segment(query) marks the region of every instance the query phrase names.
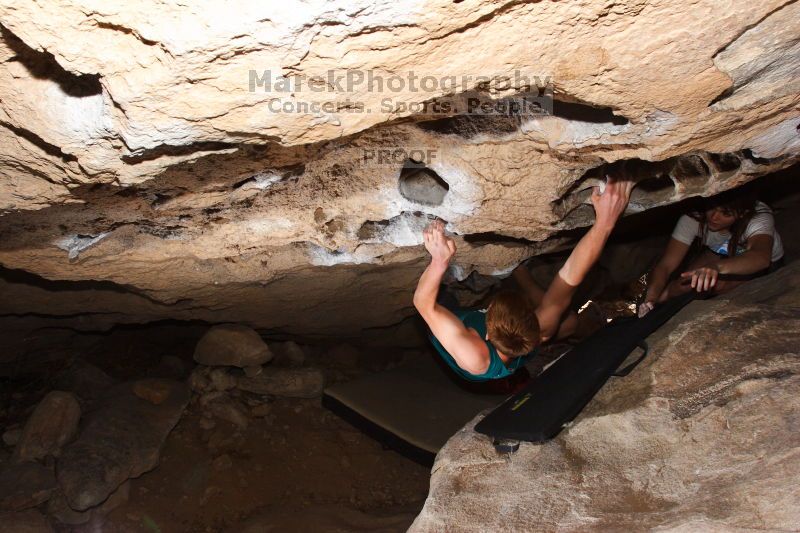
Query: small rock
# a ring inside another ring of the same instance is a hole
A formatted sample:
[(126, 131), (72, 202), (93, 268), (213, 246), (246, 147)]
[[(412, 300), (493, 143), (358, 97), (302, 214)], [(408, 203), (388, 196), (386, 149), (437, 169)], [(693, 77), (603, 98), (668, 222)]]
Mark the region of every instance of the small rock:
[(200, 419), (199, 425), (201, 429), (208, 430), (214, 429), (215, 426), (216, 428), (216, 423), (213, 419), (204, 417)]
[(326, 353), (325, 358), (333, 364), (339, 366), (350, 368), (354, 368), (358, 365), (360, 354), (358, 350), (350, 344), (343, 343), (334, 347)]
[(225, 392), (219, 391), (214, 391), (203, 394), (199, 399), (200, 406), (205, 408), (209, 404), (221, 398), (225, 398), (226, 396)]
[(298, 344), (293, 341), (288, 341), (281, 343), (274, 343), (270, 346), (275, 356), (272, 365), (286, 367), (298, 367), (303, 365), (306, 359), (306, 355), (303, 349)]
[(130, 481), (124, 483), (115, 491), (100, 505), (83, 512), (73, 510), (67, 503), (62, 493), (58, 493), (48, 501), (47, 509), (47, 513), (63, 524), (72, 525), (81, 525), (93, 521), (101, 520), (103, 517), (122, 504), (128, 501), (130, 490)]
[(77, 399), (72, 393), (59, 391), (52, 391), (45, 396), (36, 407), (26, 423), (14, 453), (15, 459), (19, 461), (31, 461), (43, 458), (48, 455), (59, 455), (61, 447), (76, 435), (81, 414), (80, 406)]
[(227, 454), (223, 454), (212, 461), (212, 467), (214, 470), (221, 471), (230, 469), (233, 465), (231, 457)]
[(208, 366), (200, 365), (193, 370), (189, 377), (188, 383), (191, 390), (197, 393), (204, 393), (211, 385), (210, 379), (208, 377), (210, 370)]
[(0, 513), (0, 533), (52, 533), (53, 530), (45, 518), (40, 512), (33, 509), (20, 512), (4, 512)]
[(324, 386), (324, 376), (318, 368), (271, 368), (258, 376), (252, 378), (244, 376), (240, 378), (237, 385), (239, 389), (254, 393), (286, 397), (309, 398), (319, 397), (322, 393)]
[(132, 388), (135, 395), (155, 405), (159, 405), (165, 401), (169, 396), (171, 391), (170, 381), (166, 381), (161, 379), (152, 378), (139, 380), (133, 383)]
[(261, 365), (272, 359), (273, 355), (266, 344), (261, 338), (256, 331), (248, 327), (234, 324), (226, 324), (211, 328), (200, 340), (195, 348), (194, 359), (199, 363), (211, 366), (234, 366), (241, 367)]
[(226, 391), (235, 387), (237, 382), (236, 377), (231, 375), (226, 368), (215, 368), (210, 371), (209, 376), (213, 388), (218, 391)]
[(7, 510), (22, 510), (36, 506), (48, 500), (56, 487), (55, 477), (51, 468), (47, 468), (35, 462), (24, 462), (7, 465), (0, 473), (0, 509)]
[(16, 446), (19, 441), (22, 434), (22, 428), (14, 428), (8, 430), (3, 433), (2, 440), (6, 445), (11, 447)]
[(261, 366), (249, 366), (244, 368), (244, 372), (247, 377), (254, 377), (258, 375), (263, 371), (263, 367)]
[(242, 410), (237, 407), (230, 401), (221, 400), (210, 403), (208, 407), (210, 413), (218, 418), (229, 422), (242, 429), (246, 429), (249, 422), (247, 417)]
[(262, 405), (257, 405), (251, 408), (250, 412), (253, 417), (263, 418), (268, 416), (272, 410), (272, 406), (268, 404), (260, 404)]

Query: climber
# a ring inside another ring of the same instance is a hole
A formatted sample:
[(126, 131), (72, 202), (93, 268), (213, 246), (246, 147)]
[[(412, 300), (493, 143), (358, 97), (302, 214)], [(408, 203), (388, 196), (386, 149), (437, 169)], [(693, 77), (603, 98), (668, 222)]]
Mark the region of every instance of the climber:
[(485, 311), (451, 310), (437, 301), (441, 280), (456, 250), (453, 239), (445, 235), (444, 223), (439, 220), (432, 222), (423, 232), (424, 244), (431, 256), (431, 262), (422, 275), (414, 295), (413, 303), (430, 329), (432, 342), (448, 365), (463, 378), (472, 381), (486, 381), (508, 377), (524, 364), (526, 357), (540, 344), (557, 337), (575, 291), (599, 256), (617, 220), (626, 208), (633, 185), (632, 181), (617, 181), (609, 179), (602, 194), (596, 187), (591, 198), (596, 214), (595, 223), (579, 242), (546, 291), (540, 291), (532, 282), (526, 286), (522, 271), (514, 272), (514, 278), (521, 282), (526, 293), (504, 291), (497, 294)]
[[(780, 237), (776, 230), (772, 212), (766, 204), (756, 200), (754, 195), (746, 191), (728, 191), (703, 201), (703, 209), (681, 216), (662, 257), (650, 273), (644, 302), (639, 305), (638, 313), (641, 317), (654, 308), (655, 304), (692, 290), (708, 294), (719, 294), (730, 290), (748, 280), (773, 271), (783, 265), (784, 252)], [(670, 278), (683, 261), (696, 238), (702, 243), (702, 251), (681, 275), (670, 282)]]

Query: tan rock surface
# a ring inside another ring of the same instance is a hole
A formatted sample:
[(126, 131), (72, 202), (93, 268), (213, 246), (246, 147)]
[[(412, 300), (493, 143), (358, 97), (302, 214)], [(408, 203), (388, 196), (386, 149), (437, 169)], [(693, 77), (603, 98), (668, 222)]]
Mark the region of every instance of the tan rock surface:
[[(582, 203), (604, 164), (619, 162), (609, 170), (655, 180), (635, 194), (630, 213), (698, 194), (711, 194), (792, 164), (800, 152), (798, 139), (797, 4), (785, 0), (682, 3), (676, 0), (618, 3), (583, 0), (572, 3), (495, 1), (468, 6), (451, 1), (264, 3), (237, 1), (214, 7), (150, 0), (138, 3), (8, 0), (0, 6), (0, 265), (44, 278), (21, 278), (4, 270), (0, 285), (0, 310), (7, 331), (27, 331), (43, 315), (81, 329), (171, 318), (244, 323), (253, 327), (314, 336), (356, 336), (362, 329), (394, 324), (410, 314), (410, 294), (425, 261), (419, 231), (433, 215), (446, 219), (460, 246), (453, 277), (506, 274), (525, 257), (569, 244), (558, 231), (590, 224), (592, 211)], [(503, 79), (515, 74), (554, 89), (554, 116), (448, 116), (422, 113), (411, 105), (470, 96), (500, 99), (519, 92), (524, 84)], [(440, 206), (404, 197), (398, 182), (406, 157), (376, 161), (375, 152), (427, 153), (427, 165), (449, 186)], [(250, 70), (262, 75), (335, 76), (325, 91), (250, 90)], [(276, 112), (274, 103), (341, 103), (334, 111)], [(339, 89), (337, 76), (381, 76), (383, 91), (360, 84)], [(406, 79), (401, 90), (388, 88), (392, 74)], [(446, 76), (472, 79), (446, 88)], [(422, 76), (434, 76), (435, 87), (423, 88)], [(93, 318), (82, 323), (73, 316), (87, 313)]]
[[(475, 420), (454, 436), (436, 457), (428, 500), (410, 531), (568, 531), (647, 530), (672, 531), (795, 530), (800, 522), (800, 493), (794, 475), (800, 468), (799, 375), (800, 309), (781, 300), (787, 278), (797, 283), (800, 267), (795, 263), (777, 274), (751, 283), (724, 300), (693, 302), (649, 339), (652, 354), (629, 377), (609, 381), (573, 424), (552, 441), (542, 445), (522, 443), (519, 452), (507, 459), (497, 456), (488, 438), (473, 431)], [(751, 298), (756, 292), (763, 296), (756, 304)]]

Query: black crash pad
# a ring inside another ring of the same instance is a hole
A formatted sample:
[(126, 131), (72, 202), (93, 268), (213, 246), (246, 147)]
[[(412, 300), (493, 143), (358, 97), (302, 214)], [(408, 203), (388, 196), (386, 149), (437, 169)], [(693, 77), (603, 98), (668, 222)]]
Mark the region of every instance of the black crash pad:
[(423, 464), (431, 465), (437, 453), (450, 437), (481, 412), (494, 407), (493, 411), (477, 424), (476, 431), (500, 439), (540, 442), (554, 437), (564, 425), (576, 416), (644, 338), (657, 329), (693, 298), (689, 295), (654, 309), (645, 318), (625, 320), (610, 324), (583, 341), (548, 367), (520, 392), (510, 397), (506, 394), (492, 395), (472, 393), (458, 386), (444, 365), (432, 357), (416, 359), (393, 369), (329, 387), (323, 392), (323, 405), (366, 433), (403, 454)]
[(431, 357), (420, 357), (390, 370), (370, 375), (350, 382), (333, 385), (324, 391), (322, 399), (323, 405), (366, 433), (407, 456), (423, 464), (431, 465), (436, 454), (451, 436), (482, 411), (496, 406), (509, 395), (491, 395), (470, 393), (458, 386), (431, 354)]
[[(536, 442), (543, 442), (556, 436), (567, 423), (573, 420), (644, 339), (656, 330), (693, 299), (694, 295), (690, 293), (660, 305), (641, 319), (625, 319), (611, 323), (588, 337), (535, 378), (522, 390), (505, 401), (475, 426), (477, 432), (488, 435), (498, 441), (506, 440)], [(646, 355), (646, 345), (644, 353), (636, 363)]]

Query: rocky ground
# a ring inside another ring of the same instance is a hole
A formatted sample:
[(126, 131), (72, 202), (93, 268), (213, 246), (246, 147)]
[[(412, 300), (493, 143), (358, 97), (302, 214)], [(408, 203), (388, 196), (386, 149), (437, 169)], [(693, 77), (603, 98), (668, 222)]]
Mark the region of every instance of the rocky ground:
[[(428, 484), (429, 470), (386, 449), (321, 407), (319, 399), (322, 383), (351, 378), (366, 371), (359, 351), (346, 344), (323, 350), (291, 343), (265, 343), (249, 329), (216, 328), (198, 344), (197, 358), (216, 365), (194, 365), (191, 349), (207, 327), (184, 325), (116, 332), (95, 340), (83, 358), (54, 366), (38, 376), (5, 381), (1, 416), (4, 445), (0, 454), (0, 531), (126, 532), (299, 531), (404, 531), (421, 507)], [(103, 357), (112, 348), (128, 354), (132, 359)], [(373, 369), (392, 363), (389, 357), (380, 362), (372, 361)], [(398, 361), (403, 352), (391, 356)]]

